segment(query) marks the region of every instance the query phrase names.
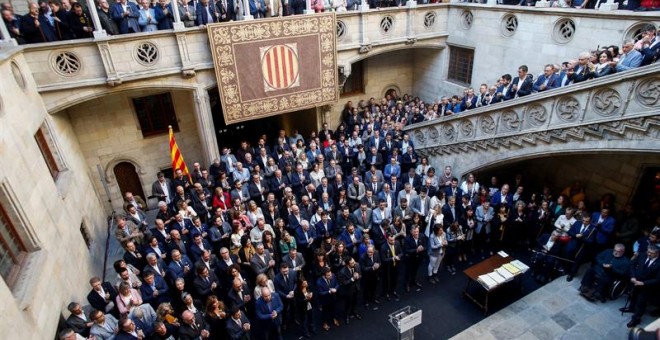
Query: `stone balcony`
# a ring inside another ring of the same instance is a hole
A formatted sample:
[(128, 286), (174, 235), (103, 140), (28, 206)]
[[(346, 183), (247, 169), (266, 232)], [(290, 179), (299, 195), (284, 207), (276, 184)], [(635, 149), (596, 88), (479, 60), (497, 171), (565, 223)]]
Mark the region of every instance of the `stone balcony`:
[(456, 164), (457, 174), (513, 159), (521, 159), (559, 153), (583, 152), (600, 152), (610, 150), (626, 150), (630, 152), (657, 152), (660, 135), (660, 64), (653, 64), (641, 68), (511, 100), (406, 127), (419, 153), (427, 156), (438, 164)]

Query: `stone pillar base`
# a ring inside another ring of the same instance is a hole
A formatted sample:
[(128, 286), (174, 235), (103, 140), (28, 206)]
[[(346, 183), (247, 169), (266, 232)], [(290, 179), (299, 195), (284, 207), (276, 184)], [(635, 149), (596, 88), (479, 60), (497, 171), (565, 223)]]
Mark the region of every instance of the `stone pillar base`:
[(535, 7), (540, 8), (546, 8), (550, 7), (550, 2), (548, 1), (537, 1), (535, 5)]
[(406, 2), (406, 7), (409, 8), (417, 8), (417, 1), (414, 0), (410, 0)]
[(613, 11), (618, 10), (619, 3), (608, 2), (606, 3), (601, 3), (599, 7), (598, 8), (599, 11)]
[(243, 20), (254, 20), (254, 16), (253, 16), (250, 14), (246, 15), (244, 15)]
[(173, 26), (174, 31), (180, 31), (185, 29), (185, 26), (183, 22), (175, 22), (174, 21)]
[(108, 37), (108, 35), (106, 31), (104, 30), (99, 30), (97, 31), (93, 31), (93, 35), (94, 39), (103, 39)]
[(492, 5), (494, 6), (498, 4), (497, 1), (498, 0), (487, 0), (486, 4), (488, 5)]

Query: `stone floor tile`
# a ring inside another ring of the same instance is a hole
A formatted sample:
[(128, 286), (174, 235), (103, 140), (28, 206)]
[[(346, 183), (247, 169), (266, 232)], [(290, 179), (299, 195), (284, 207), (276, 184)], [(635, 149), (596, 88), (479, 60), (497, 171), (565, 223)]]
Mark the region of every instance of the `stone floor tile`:
[(519, 316), (515, 316), (503, 321), (491, 328), (490, 331), (495, 337), (497, 339), (511, 339), (520, 336), (528, 329), (530, 325), (523, 319)]
[(578, 324), (559, 336), (559, 339), (563, 340), (567, 340), (584, 339), (584, 340), (591, 339), (600, 339), (600, 335), (592, 328), (585, 324)]
[(531, 333), (540, 340), (551, 340), (564, 333), (566, 331), (562, 327), (552, 320), (547, 320), (547, 321), (534, 325), (530, 330)]
[(542, 340), (544, 339), (539, 338), (531, 332), (529, 331), (527, 331), (520, 336), (514, 339), (517, 340)]
[(531, 326), (545, 321), (550, 319), (552, 313), (542, 306), (540, 305), (529, 307), (524, 313), (520, 313), (519, 316), (524, 320)]
[(569, 330), (571, 328), (576, 325), (576, 323), (573, 319), (562, 312), (552, 315), (551, 319), (555, 322), (561, 327), (565, 330)]

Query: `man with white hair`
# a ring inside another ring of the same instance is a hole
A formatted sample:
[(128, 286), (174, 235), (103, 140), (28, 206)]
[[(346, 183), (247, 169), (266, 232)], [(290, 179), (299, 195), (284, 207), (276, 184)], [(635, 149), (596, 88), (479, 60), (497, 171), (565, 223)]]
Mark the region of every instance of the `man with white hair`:
[(595, 74), (594, 71), (594, 65), (590, 63), (590, 59), (591, 55), (590, 52), (583, 52), (579, 54), (577, 65), (575, 65), (573, 69), (569, 69), (567, 73), (569, 79), (576, 83), (582, 82), (593, 78)]
[(623, 53), (620, 58), (614, 60), (610, 62), (610, 66), (615, 67), (617, 72), (621, 72), (629, 70), (634, 69), (640, 66), (643, 60), (642, 54), (634, 48), (634, 41), (628, 40), (624, 42), (622, 47)]

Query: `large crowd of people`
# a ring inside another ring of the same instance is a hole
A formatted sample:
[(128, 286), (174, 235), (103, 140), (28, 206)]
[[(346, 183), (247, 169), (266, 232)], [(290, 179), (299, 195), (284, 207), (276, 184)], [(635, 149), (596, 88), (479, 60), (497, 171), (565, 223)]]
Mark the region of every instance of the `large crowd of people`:
[[(86, 1), (70, 0), (40, 0), (28, 3), (28, 13), (21, 15), (15, 12), (11, 2), (1, 3), (2, 17), (10, 36), (20, 44), (38, 43), (76, 39), (91, 38), (95, 30), (103, 29), (109, 35), (114, 35), (172, 29), (176, 20), (175, 7), (181, 22), (186, 27), (203, 27), (210, 23), (244, 20), (246, 10), (254, 19), (304, 14), (306, 9), (306, 0), (248, 0), (247, 7), (243, 0), (175, 0), (138, 0), (134, 2), (126, 0), (94, 0), (101, 28), (96, 27)], [(311, 0), (310, 5), (313, 12), (342, 11), (357, 10), (361, 4), (361, 0)], [(559, 0), (551, 1), (552, 7), (595, 8), (596, 0)], [(620, 1), (620, 9), (637, 10), (655, 10), (659, 8), (650, 0), (630, 0), (626, 6)], [(368, 5), (371, 9), (401, 6), (405, 4), (404, 0), (367, 0)], [(500, 4), (533, 6), (536, 1), (530, 0), (499, 0)], [(440, 2), (435, 0), (422, 0), (420, 4)]]
[[(542, 283), (565, 273), (571, 281), (581, 264), (594, 261), (603, 265), (590, 269), (583, 279), (582, 294), (593, 302), (604, 298), (603, 288), (614, 279), (631, 277), (632, 304), (622, 310), (635, 312), (630, 325), (636, 326), (660, 281), (660, 263), (656, 261), (660, 219), (643, 219), (629, 205), (616, 214), (614, 196), (607, 194), (592, 205), (581, 182), (559, 191), (525, 182), (520, 174), (502, 181), (495, 177), (480, 185), (473, 173), (460, 182), (448, 164), (437, 172), (425, 157), (417, 156), (414, 144), (391, 117), (392, 112), (378, 114), (389, 101), (384, 97), (382, 105), (370, 100), (347, 112), (344, 122), (333, 132), (326, 124), (308, 137), (282, 130), (274, 141), (262, 135), (254, 146), (244, 140), (235, 152), (226, 147), (207, 169), (194, 162), (189, 177), (178, 168), (171, 179), (160, 172), (152, 186), (152, 198), (159, 201), (155, 220), (148, 220), (144, 198), (125, 192), (124, 213), (115, 219), (114, 235), (125, 251), (123, 258), (113, 263), (118, 277), (92, 278), (87, 301), (93, 310), (86, 314), (79, 302), (71, 302), (64, 337), (76, 334), (102, 339), (212, 339), (282, 338), (283, 334), (305, 338), (334, 327), (344, 327), (361, 319), (361, 312), (377, 310), (382, 300), (398, 300), (449, 278), (470, 264), (476, 263), (502, 249), (513, 254), (533, 250), (534, 277)], [(414, 98), (390, 93), (391, 100), (413, 107)], [(619, 257), (633, 257), (635, 265)]]

